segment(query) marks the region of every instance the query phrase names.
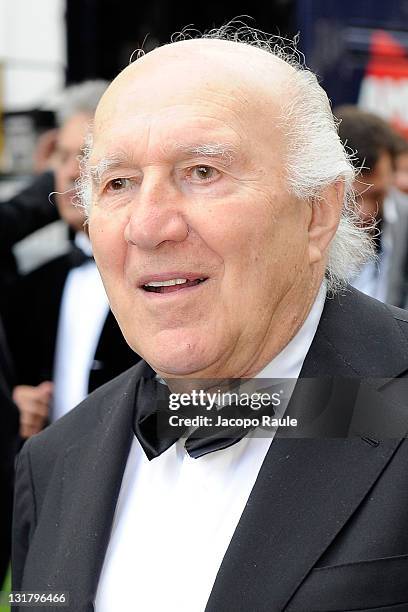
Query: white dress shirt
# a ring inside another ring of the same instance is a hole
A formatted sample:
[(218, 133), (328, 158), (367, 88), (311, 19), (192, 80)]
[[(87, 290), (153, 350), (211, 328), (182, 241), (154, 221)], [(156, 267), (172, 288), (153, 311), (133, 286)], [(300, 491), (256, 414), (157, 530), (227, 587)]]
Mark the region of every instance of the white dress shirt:
[[(254, 437), (253, 431), (234, 446), (193, 459), (186, 453), (182, 440), (176, 443), (160, 456), (149, 462), (138, 441), (134, 437), (124, 474), (114, 518), (111, 534), (98, 587), (95, 604), (95, 612), (111, 612), (117, 610), (152, 612), (203, 612), (221, 564), (272, 440), (273, 434), (267, 438)], [(257, 375), (261, 378), (297, 378), (316, 331), (324, 305), (326, 288), (324, 283), (304, 324), (287, 346)]]
[[(51, 414), (51, 420), (55, 421), (77, 405), (88, 395), (88, 389), (89, 377), (99, 339), (109, 310), (108, 300), (98, 271), (94, 261), (90, 260), (75, 268), (69, 272), (64, 287), (58, 324), (54, 369), (54, 390)], [(81, 232), (76, 235), (75, 240), (76, 245), (88, 255), (92, 254), (90, 242), (86, 235)]]

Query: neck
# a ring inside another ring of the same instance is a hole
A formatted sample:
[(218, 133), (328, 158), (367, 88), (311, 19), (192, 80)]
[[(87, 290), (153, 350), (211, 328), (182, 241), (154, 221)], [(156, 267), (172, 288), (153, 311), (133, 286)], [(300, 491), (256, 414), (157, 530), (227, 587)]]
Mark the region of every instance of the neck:
[(254, 355), (252, 360), (247, 363), (244, 371), (241, 377), (254, 377), (266, 367), (288, 344), (301, 328), (311, 310), (323, 281), (323, 277), (319, 277), (315, 282), (291, 288), (278, 304), (271, 318), (270, 323), (262, 344)]

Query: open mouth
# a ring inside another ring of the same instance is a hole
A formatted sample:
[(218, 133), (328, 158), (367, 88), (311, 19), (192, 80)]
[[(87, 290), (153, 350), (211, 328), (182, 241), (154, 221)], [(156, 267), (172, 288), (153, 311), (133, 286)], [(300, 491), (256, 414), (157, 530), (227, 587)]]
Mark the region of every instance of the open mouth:
[(187, 288), (196, 286), (206, 281), (208, 279), (205, 277), (201, 278), (189, 279), (183, 278), (179, 278), (171, 279), (160, 281), (152, 281), (146, 284), (142, 285), (143, 290), (148, 292), (163, 293), (170, 293), (183, 290)]

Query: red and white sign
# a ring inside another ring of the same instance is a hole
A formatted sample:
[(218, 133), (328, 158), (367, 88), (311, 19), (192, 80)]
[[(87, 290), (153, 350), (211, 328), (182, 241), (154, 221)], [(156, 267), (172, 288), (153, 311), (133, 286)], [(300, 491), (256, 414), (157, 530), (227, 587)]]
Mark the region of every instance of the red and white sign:
[(391, 122), (394, 127), (408, 138), (408, 51), (390, 34), (380, 30), (373, 33), (371, 41), (370, 57), (361, 86), (358, 103), (360, 107), (376, 114)]

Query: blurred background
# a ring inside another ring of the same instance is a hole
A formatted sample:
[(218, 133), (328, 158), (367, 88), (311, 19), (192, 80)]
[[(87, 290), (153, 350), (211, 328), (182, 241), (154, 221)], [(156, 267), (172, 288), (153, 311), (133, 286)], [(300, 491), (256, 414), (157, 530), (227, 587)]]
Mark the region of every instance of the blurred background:
[[(0, 591), (9, 561), (14, 454), (23, 441), (79, 402), (92, 389), (120, 373), (138, 358), (125, 344), (107, 303), (86, 236), (82, 211), (73, 212), (71, 195), (79, 172), (78, 158), (83, 141), (83, 126), (90, 123), (101, 91), (129, 62), (133, 52), (141, 47), (146, 51), (169, 41), (171, 35), (189, 25), (203, 31), (218, 27), (239, 16), (250, 26), (291, 39), (298, 35), (298, 47), (324, 87), (341, 122), (339, 130), (342, 141), (360, 154), (354, 162), (363, 179), (355, 184), (363, 226), (368, 218), (375, 221), (377, 260), (364, 269), (353, 285), (381, 300), (408, 308), (408, 0), (288, 0), (176, 3), (154, 0), (142, 4), (129, 0), (0, 0), (0, 422), (0, 485), (5, 520), (0, 523)], [(86, 312), (93, 314), (97, 302), (99, 315), (87, 324), (96, 337), (84, 348), (83, 328), (78, 323)], [(58, 402), (67, 395), (71, 404), (60, 409)], [(63, 103), (69, 101), (70, 111), (61, 119)], [(65, 311), (65, 302), (76, 307)], [(82, 83), (80, 92), (71, 88)], [(81, 395), (72, 397), (73, 388)], [(73, 341), (76, 332), (80, 342)]]
[[(203, 3), (175, 3), (158, 0), (142, 3), (125, 0), (0, 0), (0, 201), (10, 197), (29, 182), (30, 177), (40, 171), (50, 132), (56, 126), (54, 113), (64, 86), (96, 78), (111, 80), (128, 62), (133, 51), (142, 46), (146, 50), (168, 41), (171, 34), (190, 24), (201, 30), (218, 26), (239, 15), (250, 15), (254, 20), (248, 22), (270, 33), (290, 37), (299, 34), (299, 47), (311, 69), (316, 71), (334, 106), (346, 103), (357, 103), (365, 109), (374, 111), (408, 134), (408, 0), (292, 0), (263, 0), (224, 2), (209, 0)], [(13, 248), (21, 270), (25, 273), (41, 262), (45, 234), (49, 253), (56, 254), (65, 248), (65, 230), (59, 222)]]
[(35, 171), (35, 149), (39, 136), (56, 125), (53, 112), (58, 102), (58, 96), (65, 85), (96, 78), (111, 79), (128, 63), (132, 52), (142, 45), (147, 50), (168, 41), (171, 34), (190, 23), (202, 31), (217, 26), (236, 16), (247, 14), (254, 18), (253, 24), (271, 33), (291, 37), (299, 33), (299, 47), (305, 55), (307, 64), (318, 73), (334, 107), (344, 103), (356, 103), (379, 114), (408, 132), (408, 0), (342, 0), (279, 0), (225, 3), (208, 0), (204, 3), (175, 3), (156, 0), (145, 3), (122, 0), (0, 0), (0, 106), (2, 110), (0, 126), (0, 198), (6, 198)]

